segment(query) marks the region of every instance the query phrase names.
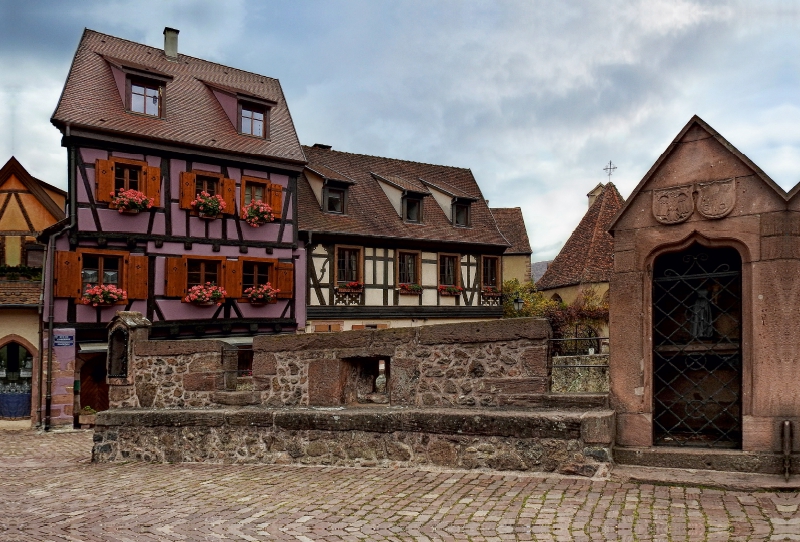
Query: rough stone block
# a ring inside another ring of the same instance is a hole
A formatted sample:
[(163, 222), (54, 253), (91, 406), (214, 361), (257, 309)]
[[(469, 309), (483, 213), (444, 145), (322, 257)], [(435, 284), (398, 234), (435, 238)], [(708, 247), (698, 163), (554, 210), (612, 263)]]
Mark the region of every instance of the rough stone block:
[[(222, 356), (221, 351), (210, 351), (194, 355), (194, 357), (190, 359), (187, 368), (188, 372), (202, 373), (215, 372), (221, 372), (223, 369)], [(168, 363), (175, 363), (175, 361), (167, 360)]]
[(551, 330), (548, 322), (544, 319), (532, 318), (519, 318), (452, 324), (443, 324), (426, 326), (417, 328), (419, 335), (419, 344), (425, 345), (448, 344), (464, 344), (494, 341), (511, 341), (525, 339), (536, 339), (545, 340), (550, 338)]
[(616, 444), (622, 446), (652, 446), (652, 418), (650, 414), (630, 414), (618, 412), (616, 416)]
[(277, 374), (277, 363), (275, 354), (261, 351), (254, 352), (252, 370), (253, 376), (269, 375), (273, 375)]
[(581, 438), (585, 444), (600, 444), (609, 445), (613, 444), (615, 435), (615, 420), (613, 411), (591, 411), (583, 414), (581, 418)]
[(516, 394), (543, 393), (547, 392), (548, 383), (548, 379), (544, 377), (537, 377), (533, 378), (486, 378), (482, 380), (479, 389), (482, 391), (510, 395)]
[(315, 360), (308, 363), (308, 388), (309, 404), (313, 406), (332, 406), (341, 404), (342, 398), (342, 393), (341, 362), (338, 360)]
[(522, 364), (523, 371), (526, 376), (537, 377), (547, 377), (548, 365), (547, 345), (543, 345), (525, 349), (522, 353), (520, 357)]
[(254, 405), (260, 403), (260, 394), (252, 391), (220, 391), (212, 393), (212, 401), (215, 403), (224, 405), (237, 406)]
[(214, 391), (217, 387), (217, 379), (218, 373), (189, 373), (184, 376), (183, 382), (185, 391)]
[(134, 346), (134, 354), (140, 356), (173, 356), (212, 352), (220, 352), (226, 344), (222, 341), (210, 340), (185, 340), (167, 341), (137, 341)]
[(112, 402), (120, 402), (133, 397), (135, 393), (135, 390), (134, 386), (110, 386), (109, 389), (109, 400)]

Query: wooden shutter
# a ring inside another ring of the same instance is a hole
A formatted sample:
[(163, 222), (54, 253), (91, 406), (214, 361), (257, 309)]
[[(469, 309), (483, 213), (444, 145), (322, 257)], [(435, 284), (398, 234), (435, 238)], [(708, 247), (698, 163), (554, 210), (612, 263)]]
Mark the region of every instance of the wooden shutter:
[(227, 260), (223, 262), (223, 282), (222, 286), (226, 290), (228, 298), (238, 298), (242, 297), (242, 262), (238, 260)]
[(186, 260), (181, 257), (167, 257), (165, 271), (165, 296), (170, 297), (185, 297), (187, 288)]
[(161, 173), (160, 167), (146, 167), (146, 174), (145, 195), (154, 199), (153, 205), (156, 207), (160, 206)]
[(223, 214), (236, 215), (235, 197), (235, 180), (227, 178), (223, 178), (220, 180), (221, 194), (226, 204), (225, 211), (224, 209)]
[(293, 298), (294, 267), (292, 263), (287, 263), (279, 262), (275, 267), (275, 281), (274, 286), (281, 291), (275, 297), (282, 299)]
[(95, 199), (99, 202), (111, 202), (111, 193), (114, 192), (114, 175), (113, 162), (109, 160), (105, 160), (97, 159), (95, 163), (95, 178), (96, 188)]
[(268, 184), (269, 194), (268, 203), (272, 209), (273, 215), (275, 219), (280, 219), (282, 216), (282, 186), (275, 184)]
[(180, 208), (183, 209), (192, 210), (193, 208), (191, 204), (195, 199), (196, 195), (196, 174), (189, 172), (181, 172), (180, 177)]
[(55, 254), (56, 258), (55, 263), (55, 272), (54, 297), (62, 297), (77, 298), (82, 295), (81, 286), (82, 286), (81, 275), (81, 259), (79, 253), (68, 251), (57, 251)]
[(127, 296), (128, 300), (142, 300), (148, 298), (148, 287), (149, 283), (148, 276), (148, 265), (149, 259), (147, 255), (131, 254), (127, 259), (127, 282), (126, 286)]

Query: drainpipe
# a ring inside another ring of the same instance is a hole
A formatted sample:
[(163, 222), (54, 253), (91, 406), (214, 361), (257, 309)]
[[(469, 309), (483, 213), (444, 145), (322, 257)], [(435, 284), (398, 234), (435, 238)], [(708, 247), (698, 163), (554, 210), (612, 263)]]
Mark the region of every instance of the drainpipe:
[(45, 251), (42, 269), (42, 291), (40, 295), (38, 310), (38, 328), (39, 333), (38, 350), (38, 365), (36, 382), (38, 383), (37, 390), (36, 429), (41, 428), (42, 424), (42, 406), (43, 388), (42, 384), (43, 376), (43, 366), (44, 360), (43, 355), (44, 341), (43, 337), (44, 295), (44, 289), (46, 282), (46, 272), (49, 263), (47, 251)]
[(782, 440), (783, 462), (785, 480), (788, 484), (791, 473), (791, 463), (792, 441), (792, 422), (786, 419), (782, 424)]
[[(70, 145), (68, 153), (68, 189), (70, 194), (69, 207), (70, 220), (68, 225), (48, 238), (48, 253), (52, 255), (49, 262), (48, 321), (48, 361), (45, 406), (45, 431), (50, 431), (51, 427), (52, 383), (53, 351), (54, 305), (55, 243), (56, 239), (75, 226), (77, 217), (76, 202), (75, 171), (75, 148)], [(66, 127), (65, 137), (69, 137), (70, 133), (69, 123)]]

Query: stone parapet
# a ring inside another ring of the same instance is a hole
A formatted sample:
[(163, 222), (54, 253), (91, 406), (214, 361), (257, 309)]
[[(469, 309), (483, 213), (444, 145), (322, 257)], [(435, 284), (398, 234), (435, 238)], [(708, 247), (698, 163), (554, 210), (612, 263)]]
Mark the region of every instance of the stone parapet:
[(95, 462), (134, 460), (166, 462), (264, 463), (287, 463), (352, 466), (436, 466), (453, 468), (555, 472), (592, 476), (601, 465), (610, 461), (614, 430), (614, 413), (608, 410), (580, 411), (509, 411), (487, 410), (471, 412), (455, 409), (421, 409), (381, 407), (326, 410), (312, 408), (280, 409), (246, 407), (225, 409), (184, 409), (166, 410), (120, 409), (103, 412), (98, 415), (93, 456)]

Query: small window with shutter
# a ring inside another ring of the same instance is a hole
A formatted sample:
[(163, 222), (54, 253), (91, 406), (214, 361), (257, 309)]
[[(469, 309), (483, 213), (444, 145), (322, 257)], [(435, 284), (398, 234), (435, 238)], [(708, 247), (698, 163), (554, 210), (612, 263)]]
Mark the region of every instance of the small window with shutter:
[(126, 300), (140, 300), (147, 299), (149, 282), (148, 269), (148, 256), (141, 254), (129, 254), (129, 252), (88, 248), (79, 248), (75, 251), (57, 251), (55, 255), (54, 296), (80, 299), (87, 287), (112, 285), (126, 291)]
[(224, 199), (225, 207), (221, 214), (230, 215), (236, 214), (235, 196), (236, 184), (234, 179), (225, 178), (224, 174), (204, 171), (180, 172), (180, 208), (191, 211), (192, 215), (196, 213), (192, 203), (202, 191), (212, 196), (219, 195)]
[(134, 190), (143, 193), (147, 198), (152, 198), (154, 207), (160, 206), (161, 175), (159, 167), (148, 166), (147, 162), (116, 157), (111, 157), (107, 160), (96, 159), (95, 166), (95, 182), (96, 186), (95, 201), (110, 203), (109, 207), (113, 208), (112, 199), (122, 191)]

